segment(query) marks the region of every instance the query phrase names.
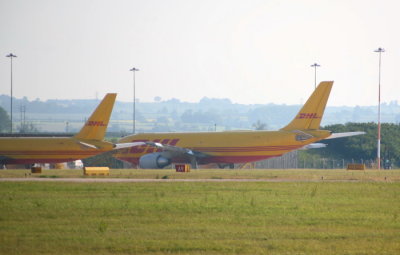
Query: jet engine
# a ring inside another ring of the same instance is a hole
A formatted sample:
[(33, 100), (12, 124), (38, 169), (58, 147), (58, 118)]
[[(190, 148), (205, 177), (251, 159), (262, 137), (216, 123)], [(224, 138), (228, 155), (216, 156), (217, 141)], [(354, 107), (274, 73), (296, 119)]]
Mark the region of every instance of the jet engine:
[(143, 156), (139, 159), (139, 164), (140, 168), (145, 169), (161, 169), (170, 164), (171, 164), (171, 160), (168, 158), (162, 156), (160, 152), (156, 152), (156, 153), (147, 154)]

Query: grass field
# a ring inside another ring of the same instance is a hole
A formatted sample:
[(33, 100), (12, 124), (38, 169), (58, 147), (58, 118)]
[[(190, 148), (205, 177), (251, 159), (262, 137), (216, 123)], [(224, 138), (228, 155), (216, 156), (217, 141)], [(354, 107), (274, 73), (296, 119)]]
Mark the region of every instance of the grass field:
[[(111, 169), (109, 178), (124, 178), (147, 179), (160, 179), (164, 178), (173, 179), (242, 179), (275, 180), (308, 181), (373, 181), (400, 182), (400, 170), (386, 170), (348, 171), (341, 169), (332, 170), (308, 169), (289, 169), (285, 170), (247, 169), (236, 170), (220, 169), (207, 169), (193, 170), (189, 173), (179, 173), (170, 169), (154, 170)], [(83, 174), (83, 170), (43, 170), (41, 174), (30, 174), (30, 170), (0, 170), (0, 178), (23, 177), (60, 178), (86, 178)]]
[(370, 181), (356, 182), (276, 182), (172, 183), (63, 183), (15, 182), (0, 182), (0, 254), (325, 254), (400, 254), (400, 182)]

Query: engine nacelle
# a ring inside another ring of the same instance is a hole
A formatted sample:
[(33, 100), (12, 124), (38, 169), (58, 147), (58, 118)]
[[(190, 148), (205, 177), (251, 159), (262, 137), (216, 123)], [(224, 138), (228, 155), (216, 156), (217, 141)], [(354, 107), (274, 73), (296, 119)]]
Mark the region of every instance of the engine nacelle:
[(156, 153), (147, 154), (143, 156), (139, 159), (139, 164), (140, 168), (145, 169), (161, 169), (170, 164), (171, 164), (171, 160), (168, 158), (163, 157), (160, 152), (156, 152)]

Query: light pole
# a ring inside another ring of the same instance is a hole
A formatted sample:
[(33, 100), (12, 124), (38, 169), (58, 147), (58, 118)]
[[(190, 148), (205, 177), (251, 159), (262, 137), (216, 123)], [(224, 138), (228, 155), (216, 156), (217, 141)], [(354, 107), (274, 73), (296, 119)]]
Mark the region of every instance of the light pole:
[(136, 101), (135, 96), (135, 72), (140, 70), (134, 67), (133, 68), (129, 70), (133, 72), (133, 134), (135, 134), (135, 99)]
[(315, 80), (315, 90), (316, 88), (316, 68), (319, 67), (320, 67), (320, 65), (316, 63), (315, 62), (312, 66), (311, 64), (311, 67), (314, 67), (315, 76), (314, 74), (315, 78), (314, 76)]
[(377, 148), (377, 159), (378, 169), (379, 171), (381, 166), (380, 157), (381, 137), (381, 129), (380, 114), (381, 96), (381, 53), (385, 52), (386, 51), (382, 48), (379, 48), (373, 51), (379, 53), (379, 69), (378, 88), (378, 129)]
[(11, 72), (11, 94), (10, 111), (10, 116), (11, 120), (10, 127), (10, 133), (12, 133), (13, 129), (13, 102), (12, 104), (13, 96), (13, 76), (12, 61), (14, 57), (18, 57), (17, 56), (11, 53), (5, 56), (10, 58)]

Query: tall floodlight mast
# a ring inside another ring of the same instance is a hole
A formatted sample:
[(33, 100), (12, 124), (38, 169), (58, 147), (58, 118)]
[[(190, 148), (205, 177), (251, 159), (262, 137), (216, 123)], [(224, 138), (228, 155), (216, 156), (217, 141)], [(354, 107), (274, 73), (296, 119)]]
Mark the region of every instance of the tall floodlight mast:
[(10, 127), (10, 133), (14, 132), (13, 131), (13, 101), (12, 103), (13, 97), (13, 63), (13, 58), (18, 57), (12, 53), (9, 54), (5, 56), (10, 58), (11, 72), (11, 93), (10, 110), (10, 116), (11, 120)]
[(135, 72), (140, 70), (134, 67), (133, 68), (129, 70), (133, 72), (133, 134), (135, 134), (135, 121), (136, 123), (135, 118), (135, 103), (136, 99), (135, 94)]
[(311, 67), (314, 67), (314, 77), (315, 83), (314, 81), (315, 85), (314, 83), (315, 86), (315, 90), (316, 88), (316, 71), (317, 67), (320, 67), (320, 65), (316, 63), (315, 62), (312, 66), (311, 64)]
[(380, 170), (381, 166), (380, 158), (381, 140), (381, 115), (380, 111), (381, 101), (381, 54), (386, 51), (382, 48), (379, 48), (374, 51), (375, 52), (379, 53), (379, 69), (378, 88), (378, 129), (377, 148), (377, 160), (378, 170)]

